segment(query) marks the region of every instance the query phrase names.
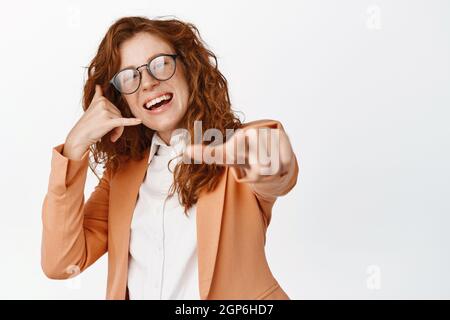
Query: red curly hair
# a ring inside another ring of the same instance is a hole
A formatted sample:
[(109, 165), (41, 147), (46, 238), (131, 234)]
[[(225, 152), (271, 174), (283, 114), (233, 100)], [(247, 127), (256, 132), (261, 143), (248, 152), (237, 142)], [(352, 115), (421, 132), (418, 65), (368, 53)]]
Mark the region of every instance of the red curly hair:
[[(101, 86), (105, 97), (113, 103), (121, 112), (123, 117), (134, 117), (124, 98), (109, 84), (109, 80), (119, 71), (120, 61), (119, 47), (124, 42), (140, 32), (147, 32), (157, 36), (172, 46), (186, 69), (185, 75), (189, 89), (188, 107), (179, 127), (187, 129), (194, 138), (194, 121), (202, 121), (202, 129), (216, 128), (220, 130), (225, 138), (225, 129), (236, 129), (241, 127), (242, 123), (232, 110), (228, 90), (227, 80), (218, 69), (217, 59), (214, 53), (207, 49), (195, 25), (175, 19), (150, 19), (143, 17), (125, 17), (116, 21), (108, 30), (101, 42), (97, 52), (88, 67), (88, 77), (84, 86), (83, 101), (83, 110), (87, 110), (94, 95), (96, 83)], [(126, 126), (122, 135), (115, 143), (111, 142), (108, 134), (90, 148), (94, 159), (89, 164), (95, 174), (95, 167), (101, 163), (105, 169), (116, 170), (129, 159), (139, 160), (143, 158), (144, 153), (150, 146), (154, 131), (142, 124), (137, 126)], [(185, 212), (197, 202), (201, 190), (206, 187), (208, 191), (215, 188), (223, 171), (222, 167), (214, 165), (202, 164), (186, 164), (180, 161), (176, 166), (174, 172), (174, 181), (170, 194), (178, 193), (180, 202), (185, 207)]]

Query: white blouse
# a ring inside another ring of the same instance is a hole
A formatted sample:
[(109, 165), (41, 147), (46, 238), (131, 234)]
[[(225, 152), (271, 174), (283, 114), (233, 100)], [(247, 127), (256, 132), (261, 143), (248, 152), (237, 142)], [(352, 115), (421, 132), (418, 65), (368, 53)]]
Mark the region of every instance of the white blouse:
[[(129, 254), (128, 285), (129, 299), (200, 299), (198, 275), (197, 239), (196, 224), (196, 205), (188, 210), (189, 217), (185, 215), (176, 193), (171, 198), (167, 198), (169, 189), (173, 181), (173, 171), (175, 164), (182, 160), (180, 156), (186, 146), (183, 133), (175, 134), (171, 138), (169, 147), (155, 132), (150, 149), (149, 164), (145, 178), (139, 190), (139, 195), (132, 219)], [(176, 157), (170, 164), (170, 172), (168, 168), (169, 160)]]

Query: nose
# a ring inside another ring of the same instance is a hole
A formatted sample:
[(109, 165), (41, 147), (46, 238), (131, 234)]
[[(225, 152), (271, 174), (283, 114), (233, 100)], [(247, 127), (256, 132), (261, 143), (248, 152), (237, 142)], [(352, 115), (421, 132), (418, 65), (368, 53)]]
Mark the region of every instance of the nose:
[(141, 87), (143, 91), (151, 91), (155, 86), (159, 85), (160, 81), (156, 79), (149, 74), (147, 70), (142, 70), (141, 72), (142, 76), (142, 80)]

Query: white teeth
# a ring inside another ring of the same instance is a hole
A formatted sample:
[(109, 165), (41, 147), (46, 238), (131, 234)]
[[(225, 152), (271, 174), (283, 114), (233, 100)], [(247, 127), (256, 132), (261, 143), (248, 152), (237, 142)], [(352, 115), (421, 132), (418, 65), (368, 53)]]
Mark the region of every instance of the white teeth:
[(150, 101), (146, 103), (145, 107), (148, 109), (149, 109), (154, 105), (162, 101), (163, 100), (168, 100), (170, 99), (170, 95), (166, 95), (168, 94), (161, 96), (157, 98), (153, 99)]

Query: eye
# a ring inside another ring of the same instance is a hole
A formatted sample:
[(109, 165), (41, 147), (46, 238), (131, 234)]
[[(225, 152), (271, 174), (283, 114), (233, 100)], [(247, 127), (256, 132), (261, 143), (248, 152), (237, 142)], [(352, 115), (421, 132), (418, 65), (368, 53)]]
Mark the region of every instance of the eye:
[(158, 62), (154, 64), (154, 69), (159, 69), (163, 68), (166, 64), (163, 60), (162, 62)]
[(162, 56), (155, 58), (151, 63), (151, 69), (156, 71), (165, 68), (165, 66), (169, 64), (169, 62), (166, 56)]
[(139, 76), (138, 72), (135, 70), (128, 69), (120, 72), (118, 76), (119, 83), (125, 84), (136, 80)]

